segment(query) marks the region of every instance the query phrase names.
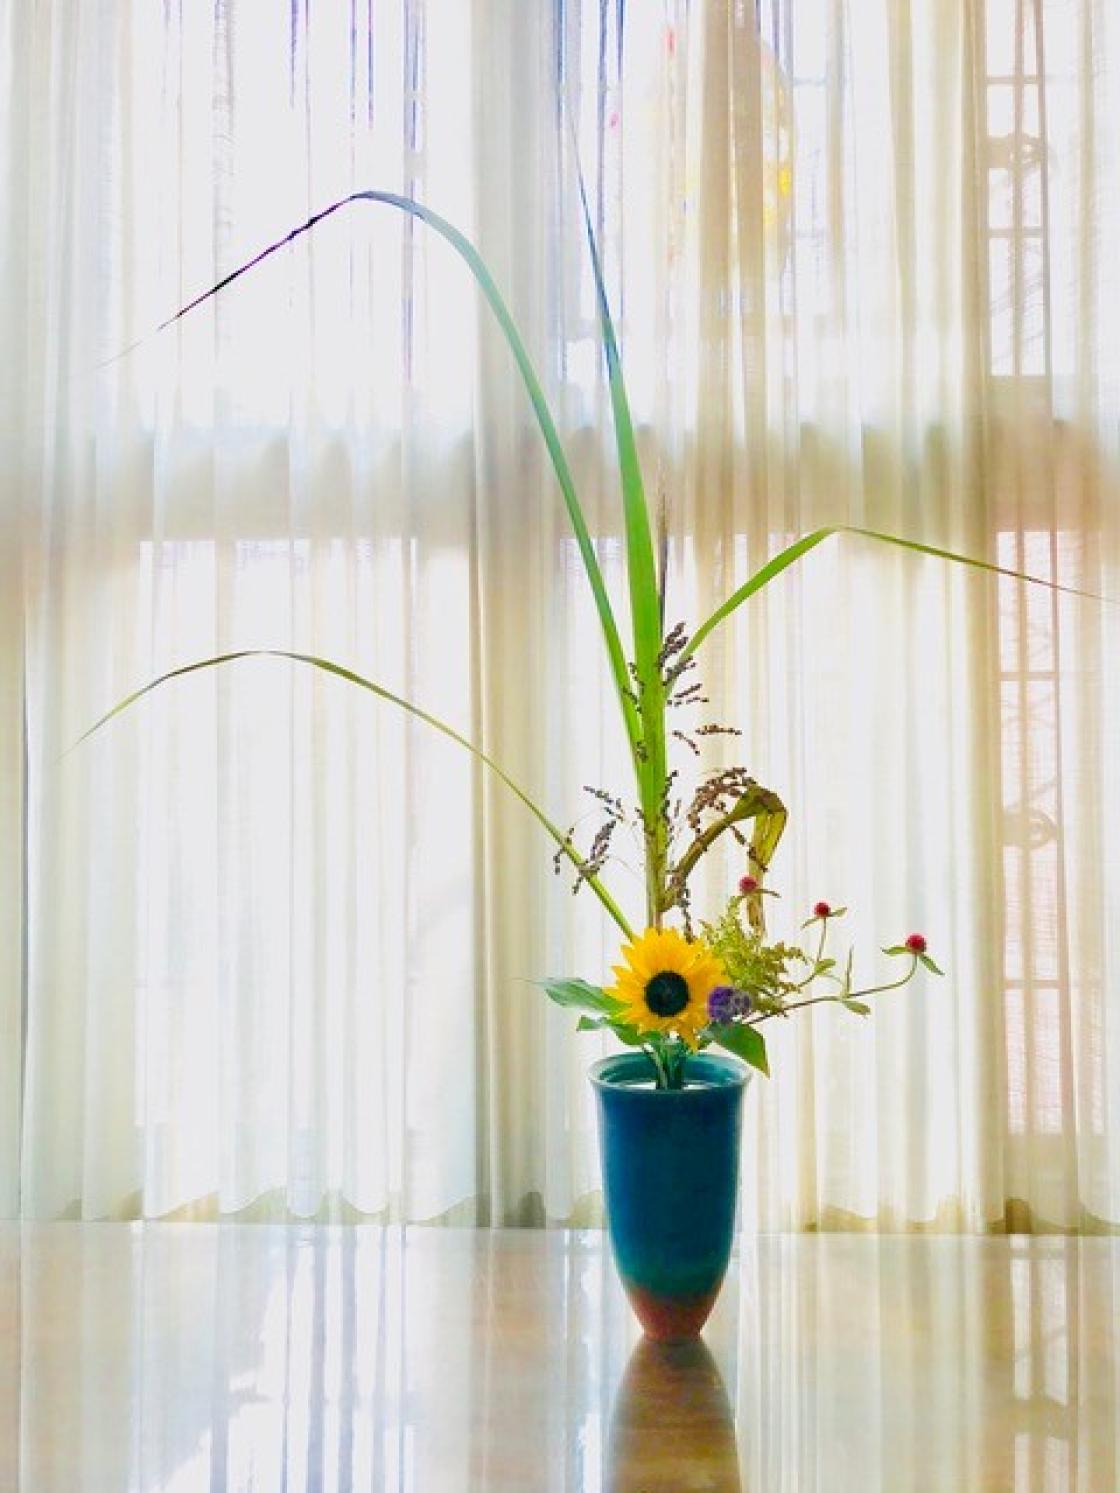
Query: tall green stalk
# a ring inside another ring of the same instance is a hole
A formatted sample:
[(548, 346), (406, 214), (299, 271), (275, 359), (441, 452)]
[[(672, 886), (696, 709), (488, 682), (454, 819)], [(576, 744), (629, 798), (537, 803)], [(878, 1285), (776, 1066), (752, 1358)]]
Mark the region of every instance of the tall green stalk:
[(663, 632), (662, 604), (650, 518), (618, 347), (582, 176), (580, 194), (596, 290), (596, 299), (606, 365), (621, 483), (628, 583), (634, 646), (634, 680), (641, 733), (635, 768), (645, 850), (646, 925), (660, 928), (666, 898), (668, 842), (664, 803), (667, 783), (666, 692), (661, 663)]

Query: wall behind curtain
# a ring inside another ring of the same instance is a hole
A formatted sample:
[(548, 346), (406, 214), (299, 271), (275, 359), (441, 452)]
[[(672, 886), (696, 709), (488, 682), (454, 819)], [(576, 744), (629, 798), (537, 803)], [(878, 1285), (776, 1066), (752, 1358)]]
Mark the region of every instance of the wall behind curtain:
[[(18, 355), (5, 369), (3, 707), (0, 1205), (37, 1216), (372, 1216), (521, 1223), (596, 1217), (596, 1151), (584, 1068), (596, 1051), (528, 983), (546, 971), (604, 977), (616, 948), (596, 905), (553, 879), (535, 825), (450, 744), (336, 681), (274, 661), (239, 662), (168, 685), (79, 749), (66, 751), (108, 705), (159, 671), (220, 651), (272, 645), (328, 655), (414, 699), (484, 744), (561, 821), (595, 832), (589, 786), (624, 789), (624, 761), (576, 556), (517, 377), (462, 268), (436, 237), (382, 209), (350, 208), (163, 333), (160, 320), (313, 211), (367, 184), (415, 194), (475, 238), (508, 294), (563, 427), (611, 584), (618, 589), (619, 526), (588, 269), (580, 240), (564, 92), (592, 195), (652, 491), (662, 498), (671, 536), (669, 621), (697, 621), (770, 554), (816, 524), (846, 522), (893, 530), (1115, 596), (1118, 369), (1114, 241), (1120, 182), (1110, 130), (1120, 84), (1117, 20), (1095, 1), (668, 3), (650, 8), (482, 3), (290, 9), (238, 0), (165, 14), (119, 0), (77, 11), (5, 3), (3, 333)], [(950, 972), (856, 1020), (827, 1010), (774, 1034), (774, 1080), (751, 1085), (743, 1218), (759, 1226), (1088, 1227), (1120, 1222), (1119, 1048), (1107, 929), (1117, 926), (1115, 691), (1106, 668), (1116, 611), (838, 538), (748, 608), (700, 660), (718, 720), (744, 728), (741, 740), (679, 753), (685, 775), (741, 759), (794, 810), (774, 871), (779, 935), (819, 896), (852, 907), (843, 927), (869, 976), (879, 947), (920, 926)], [(712, 908), (741, 867), (713, 856), (703, 886)], [(621, 863), (618, 892), (636, 908), (638, 883)], [(17, 936), (26, 843), (27, 946)]]

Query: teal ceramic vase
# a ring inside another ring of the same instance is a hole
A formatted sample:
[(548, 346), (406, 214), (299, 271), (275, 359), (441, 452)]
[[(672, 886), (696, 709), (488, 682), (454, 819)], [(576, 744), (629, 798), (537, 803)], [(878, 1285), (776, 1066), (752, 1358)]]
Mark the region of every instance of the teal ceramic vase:
[(698, 1336), (713, 1307), (727, 1268), (734, 1231), (739, 1171), (742, 1100), (750, 1070), (734, 1058), (701, 1054), (686, 1059), (684, 1088), (672, 1092), (651, 1087), (649, 1062), (641, 1053), (612, 1056), (593, 1064), (589, 1073), (597, 1098), (606, 1217), (614, 1257), (626, 1294), (647, 1335), (657, 1341), (680, 1341)]

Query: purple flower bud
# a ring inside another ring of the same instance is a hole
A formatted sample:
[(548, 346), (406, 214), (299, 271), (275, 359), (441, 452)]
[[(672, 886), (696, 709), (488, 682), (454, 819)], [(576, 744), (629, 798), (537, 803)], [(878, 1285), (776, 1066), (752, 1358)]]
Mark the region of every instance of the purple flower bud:
[(714, 987), (708, 996), (707, 1005), (709, 1020), (718, 1024), (725, 1024), (732, 1019), (734, 999), (737, 993), (732, 987), (725, 985)]
[(725, 1024), (748, 1015), (752, 1008), (752, 999), (748, 991), (724, 985), (715, 987), (709, 994), (707, 1005), (709, 1020), (717, 1024)]
[(751, 995), (747, 990), (737, 989), (733, 991), (732, 1012), (732, 1017), (744, 1018), (750, 1014), (753, 1004)]

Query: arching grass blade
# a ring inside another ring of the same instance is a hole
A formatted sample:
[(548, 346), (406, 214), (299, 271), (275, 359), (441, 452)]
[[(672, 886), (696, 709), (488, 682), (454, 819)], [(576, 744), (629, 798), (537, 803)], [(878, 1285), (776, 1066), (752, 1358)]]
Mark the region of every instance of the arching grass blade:
[(1096, 594), (943, 548), (856, 526), (836, 525), (821, 528), (801, 537), (767, 562), (726, 600), (693, 634), (679, 657), (679, 663), (695, 653), (712, 632), (749, 598), (762, 590), (780, 574), (829, 537), (838, 534), (851, 534), (869, 538), (917, 553), (965, 565), (983, 571), (1042, 586), (1053, 591), (1099, 601), (1109, 600)]
[[(160, 324), (155, 331), (163, 331), (242, 277), (263, 261), (345, 207), (361, 202), (377, 203), (393, 207), (427, 224), (453, 247), (472, 272), (503, 333), (522, 378), (550, 456), (596, 606), (631, 752), (637, 767), (640, 728), (632, 696), (626, 660), (613, 611), (567, 459), (542, 386), (514, 320), (486, 264), (471, 242), (446, 219), (413, 199), (385, 191), (365, 190), (352, 193), (324, 208), (268, 246)], [(140, 345), (135, 343), (116, 356), (120, 357)]]
[[(75, 745), (80, 744), (145, 696), (167, 682), (201, 670), (248, 658), (272, 657), (310, 665), (355, 685), (397, 706), (462, 746), (481, 762), (515, 795), (553, 839), (567, 858), (579, 870), (586, 862), (563, 832), (497, 762), (449, 724), (381, 685), (335, 662), (315, 655), (281, 649), (269, 648), (239, 650), (190, 663), (167, 671), (123, 699), (84, 732)], [(613, 898), (597, 876), (585, 874), (584, 879), (626, 937), (633, 938), (633, 931)]]

